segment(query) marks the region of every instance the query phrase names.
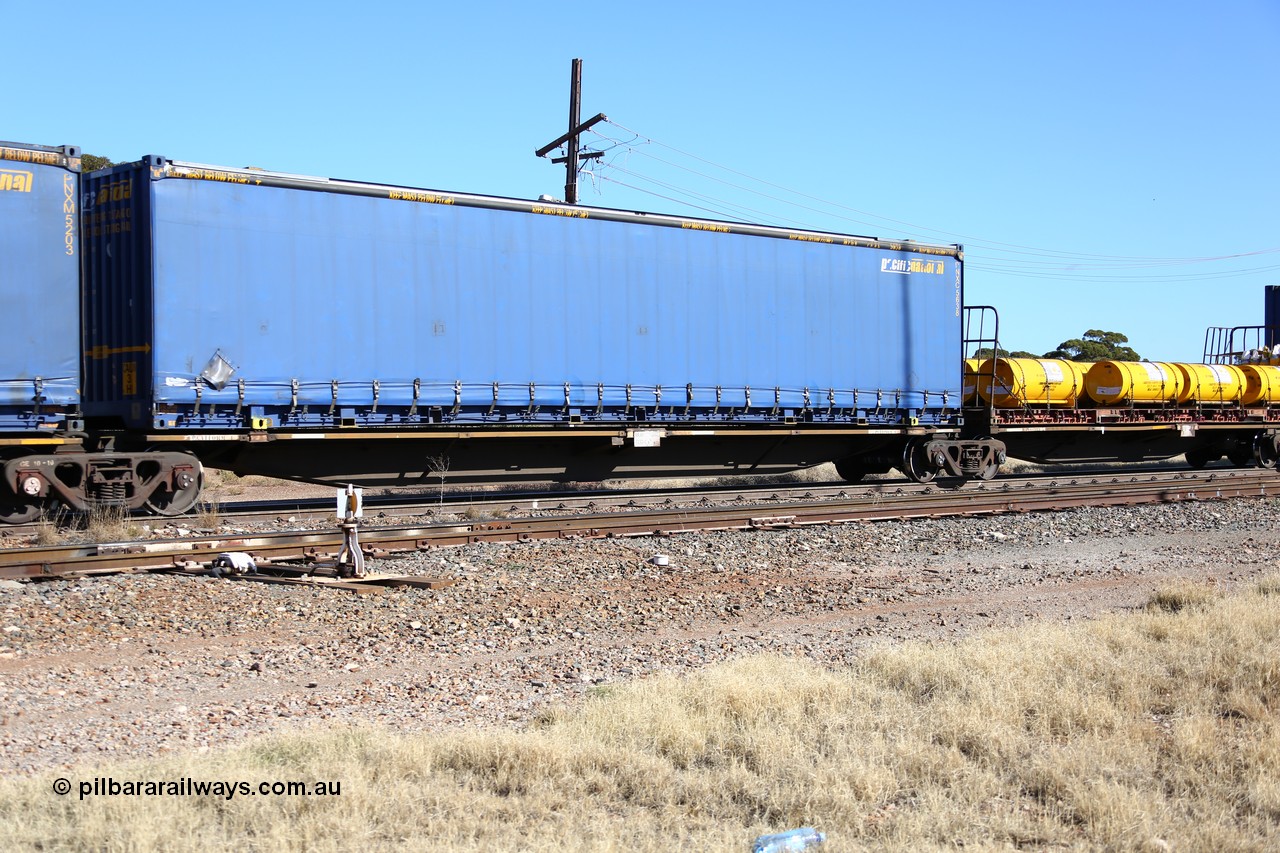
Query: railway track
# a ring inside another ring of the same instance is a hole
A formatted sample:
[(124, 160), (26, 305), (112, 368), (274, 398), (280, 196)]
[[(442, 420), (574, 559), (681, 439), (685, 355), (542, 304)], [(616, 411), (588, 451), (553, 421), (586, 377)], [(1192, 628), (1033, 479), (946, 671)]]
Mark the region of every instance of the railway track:
[[(544, 490), (446, 493), (441, 496), (423, 494), (365, 496), (365, 510), (384, 519), (429, 516), (468, 515), (482, 518), (514, 513), (585, 512), (672, 507), (700, 503), (757, 502), (768, 503), (839, 498), (863, 493), (941, 490), (956, 490), (946, 483), (919, 484), (904, 477), (853, 484), (840, 480), (794, 483), (780, 482), (757, 485), (734, 483), (728, 485), (661, 488), (569, 490)], [(301, 521), (331, 519), (334, 505), (331, 498), (267, 502), (223, 503), (219, 508), (220, 516), (245, 522), (271, 522), (286, 516)], [(1022, 487), (1028, 482), (1103, 477), (1122, 477), (1191, 474), (1183, 464), (1123, 469), (1100, 466), (1082, 466), (1073, 470), (1002, 476), (991, 482), (974, 481), (959, 487), (966, 491), (985, 488)], [(1225, 467), (1204, 469), (1206, 474), (1222, 474), (1240, 469)]]
[[(387, 523), (406, 518), (465, 516), (471, 518), (489, 518), (511, 514), (587, 512), (728, 503), (782, 503), (799, 500), (823, 500), (876, 492), (915, 492), (954, 488), (944, 483), (921, 485), (904, 477), (853, 484), (840, 480), (799, 483), (778, 482), (761, 485), (738, 484), (668, 488), (611, 489), (467, 491), (430, 494), (425, 491), (401, 494), (364, 496), (365, 512)], [(201, 526), (201, 515), (219, 522), (238, 524), (277, 524), (283, 521), (298, 523), (332, 520), (335, 504), (331, 497), (246, 501), (210, 501), (206, 512), (167, 519), (184, 527)], [(1022, 488), (1029, 482), (1105, 477), (1126, 478), (1153, 475), (1191, 475), (1184, 464), (1122, 468), (1111, 466), (1079, 466), (1067, 471), (1004, 475), (990, 482), (975, 481), (961, 486), (964, 490), (1013, 487)], [(5, 531), (15, 536), (35, 535), (42, 523), (8, 526)], [(1225, 466), (1203, 470), (1207, 475), (1223, 474), (1240, 469)], [(167, 520), (138, 512), (138, 520), (153, 524)]]
[[(544, 517), (482, 519), (472, 522), (366, 527), (361, 532), (361, 545), (368, 558), (482, 542), (532, 542), (536, 540), (675, 535), (682, 532), (774, 529), (907, 518), (998, 514), (1081, 507), (1210, 500), (1280, 495), (1280, 480), (1274, 470), (1221, 469), (1194, 472), (1088, 473), (972, 484), (960, 491), (890, 482), (870, 486), (802, 487), (804, 496), (766, 506), (758, 500), (703, 501), (684, 506), (570, 513)], [(0, 578), (56, 578), (120, 572), (205, 570), (221, 552), (249, 552), (262, 565), (305, 576), (335, 559), (343, 545), (343, 535), (337, 531), (294, 531), (231, 536), (217, 535), (168, 540), (37, 547), (0, 550)], [(839, 488), (835, 495), (819, 493)]]

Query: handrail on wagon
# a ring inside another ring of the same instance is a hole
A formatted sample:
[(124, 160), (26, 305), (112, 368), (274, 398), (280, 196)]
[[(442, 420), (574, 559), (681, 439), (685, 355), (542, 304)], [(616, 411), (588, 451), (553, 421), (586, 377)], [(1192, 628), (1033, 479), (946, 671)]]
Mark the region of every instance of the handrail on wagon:
[[(964, 358), (975, 357), (977, 353), (983, 349), (989, 349), (993, 356), (1000, 354), (999, 337), (999, 320), (997, 308), (989, 305), (974, 305), (963, 307), (962, 354)], [(972, 375), (976, 384), (986, 379), (988, 387), (994, 387), (995, 377), (995, 358), (989, 360), (989, 372), (969, 374), (967, 366), (962, 363), (964, 376)], [(984, 405), (990, 412), (994, 412), (994, 393)], [(979, 398), (973, 402), (971, 407), (981, 405), (981, 395), (977, 395), (975, 384), (975, 395)]]
[(1203, 358), (1203, 364), (1267, 363), (1276, 356), (1275, 349), (1280, 343), (1280, 328), (1262, 325), (1253, 326), (1211, 327), (1206, 330)]

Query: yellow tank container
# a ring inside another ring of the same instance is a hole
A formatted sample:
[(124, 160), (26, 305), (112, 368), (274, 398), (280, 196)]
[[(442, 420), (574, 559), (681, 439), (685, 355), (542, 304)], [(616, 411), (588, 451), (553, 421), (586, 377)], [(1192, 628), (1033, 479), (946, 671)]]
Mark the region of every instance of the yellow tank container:
[(962, 385), (962, 405), (967, 406), (976, 405), (979, 399), (977, 386), (978, 382), (978, 368), (981, 360), (974, 358), (965, 358)]
[(1216, 365), (1177, 363), (1176, 366), (1183, 378), (1184, 386), (1178, 397), (1178, 403), (1238, 403), (1245, 384), (1245, 376), (1239, 367), (1231, 365)]
[(1280, 404), (1280, 366), (1252, 365), (1238, 366), (1244, 378), (1244, 387), (1241, 397), (1241, 404), (1247, 406)]
[(1025, 406), (1073, 406), (1084, 391), (1084, 370), (1082, 365), (1064, 360), (1020, 358), (1001, 358), (995, 360), (993, 390), (991, 379), (992, 367), (990, 358), (977, 368), (981, 380), (978, 384), (978, 392), (981, 398), (999, 408), (1015, 408)]
[(1085, 375), (1085, 389), (1088, 396), (1097, 403), (1106, 405), (1124, 402), (1145, 403), (1175, 403), (1182, 393), (1184, 385), (1183, 375), (1174, 364), (1151, 362), (1132, 362), (1105, 360), (1094, 364)]

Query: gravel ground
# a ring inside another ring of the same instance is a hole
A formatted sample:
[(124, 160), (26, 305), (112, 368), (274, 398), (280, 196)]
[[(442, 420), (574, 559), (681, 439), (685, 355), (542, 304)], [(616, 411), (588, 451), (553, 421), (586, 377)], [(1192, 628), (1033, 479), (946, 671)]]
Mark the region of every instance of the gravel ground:
[(1182, 577), (1213, 581), (1228, 589), (1276, 571), (1280, 500), (1242, 500), (1120, 509), (1091, 509), (988, 518), (882, 522), (790, 531), (690, 534), (669, 538), (468, 546), (372, 563), (372, 571), (454, 578), (458, 583), (438, 590), (400, 588), (376, 595), (207, 578), (154, 575), (27, 583), (0, 581), (0, 761), (6, 774), (226, 745), (256, 734), (330, 723), (368, 721), (407, 731), (470, 723), (520, 724), (549, 703), (572, 700), (590, 688), (663, 671), (687, 671), (736, 656), (764, 651), (801, 655), (832, 665), (844, 664), (874, 645), (917, 639), (949, 640), (979, 629), (1038, 620), (1072, 620), (1141, 605), (1157, 589)]

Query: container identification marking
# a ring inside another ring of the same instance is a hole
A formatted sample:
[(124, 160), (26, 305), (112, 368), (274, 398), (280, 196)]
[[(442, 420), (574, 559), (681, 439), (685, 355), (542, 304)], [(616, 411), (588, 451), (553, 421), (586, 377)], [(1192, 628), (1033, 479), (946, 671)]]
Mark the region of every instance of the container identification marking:
[(122, 364), (122, 392), (123, 396), (137, 396), (137, 361), (129, 361)]
[(0, 169), (0, 191), (31, 192), (34, 176), (31, 171), (4, 169)]
[(954, 316), (958, 318), (962, 315), (962, 265), (958, 261), (955, 265), (955, 312)]
[(65, 218), (65, 254), (71, 256), (75, 254), (76, 198), (76, 182), (70, 174), (64, 176), (64, 199), (63, 210)]

